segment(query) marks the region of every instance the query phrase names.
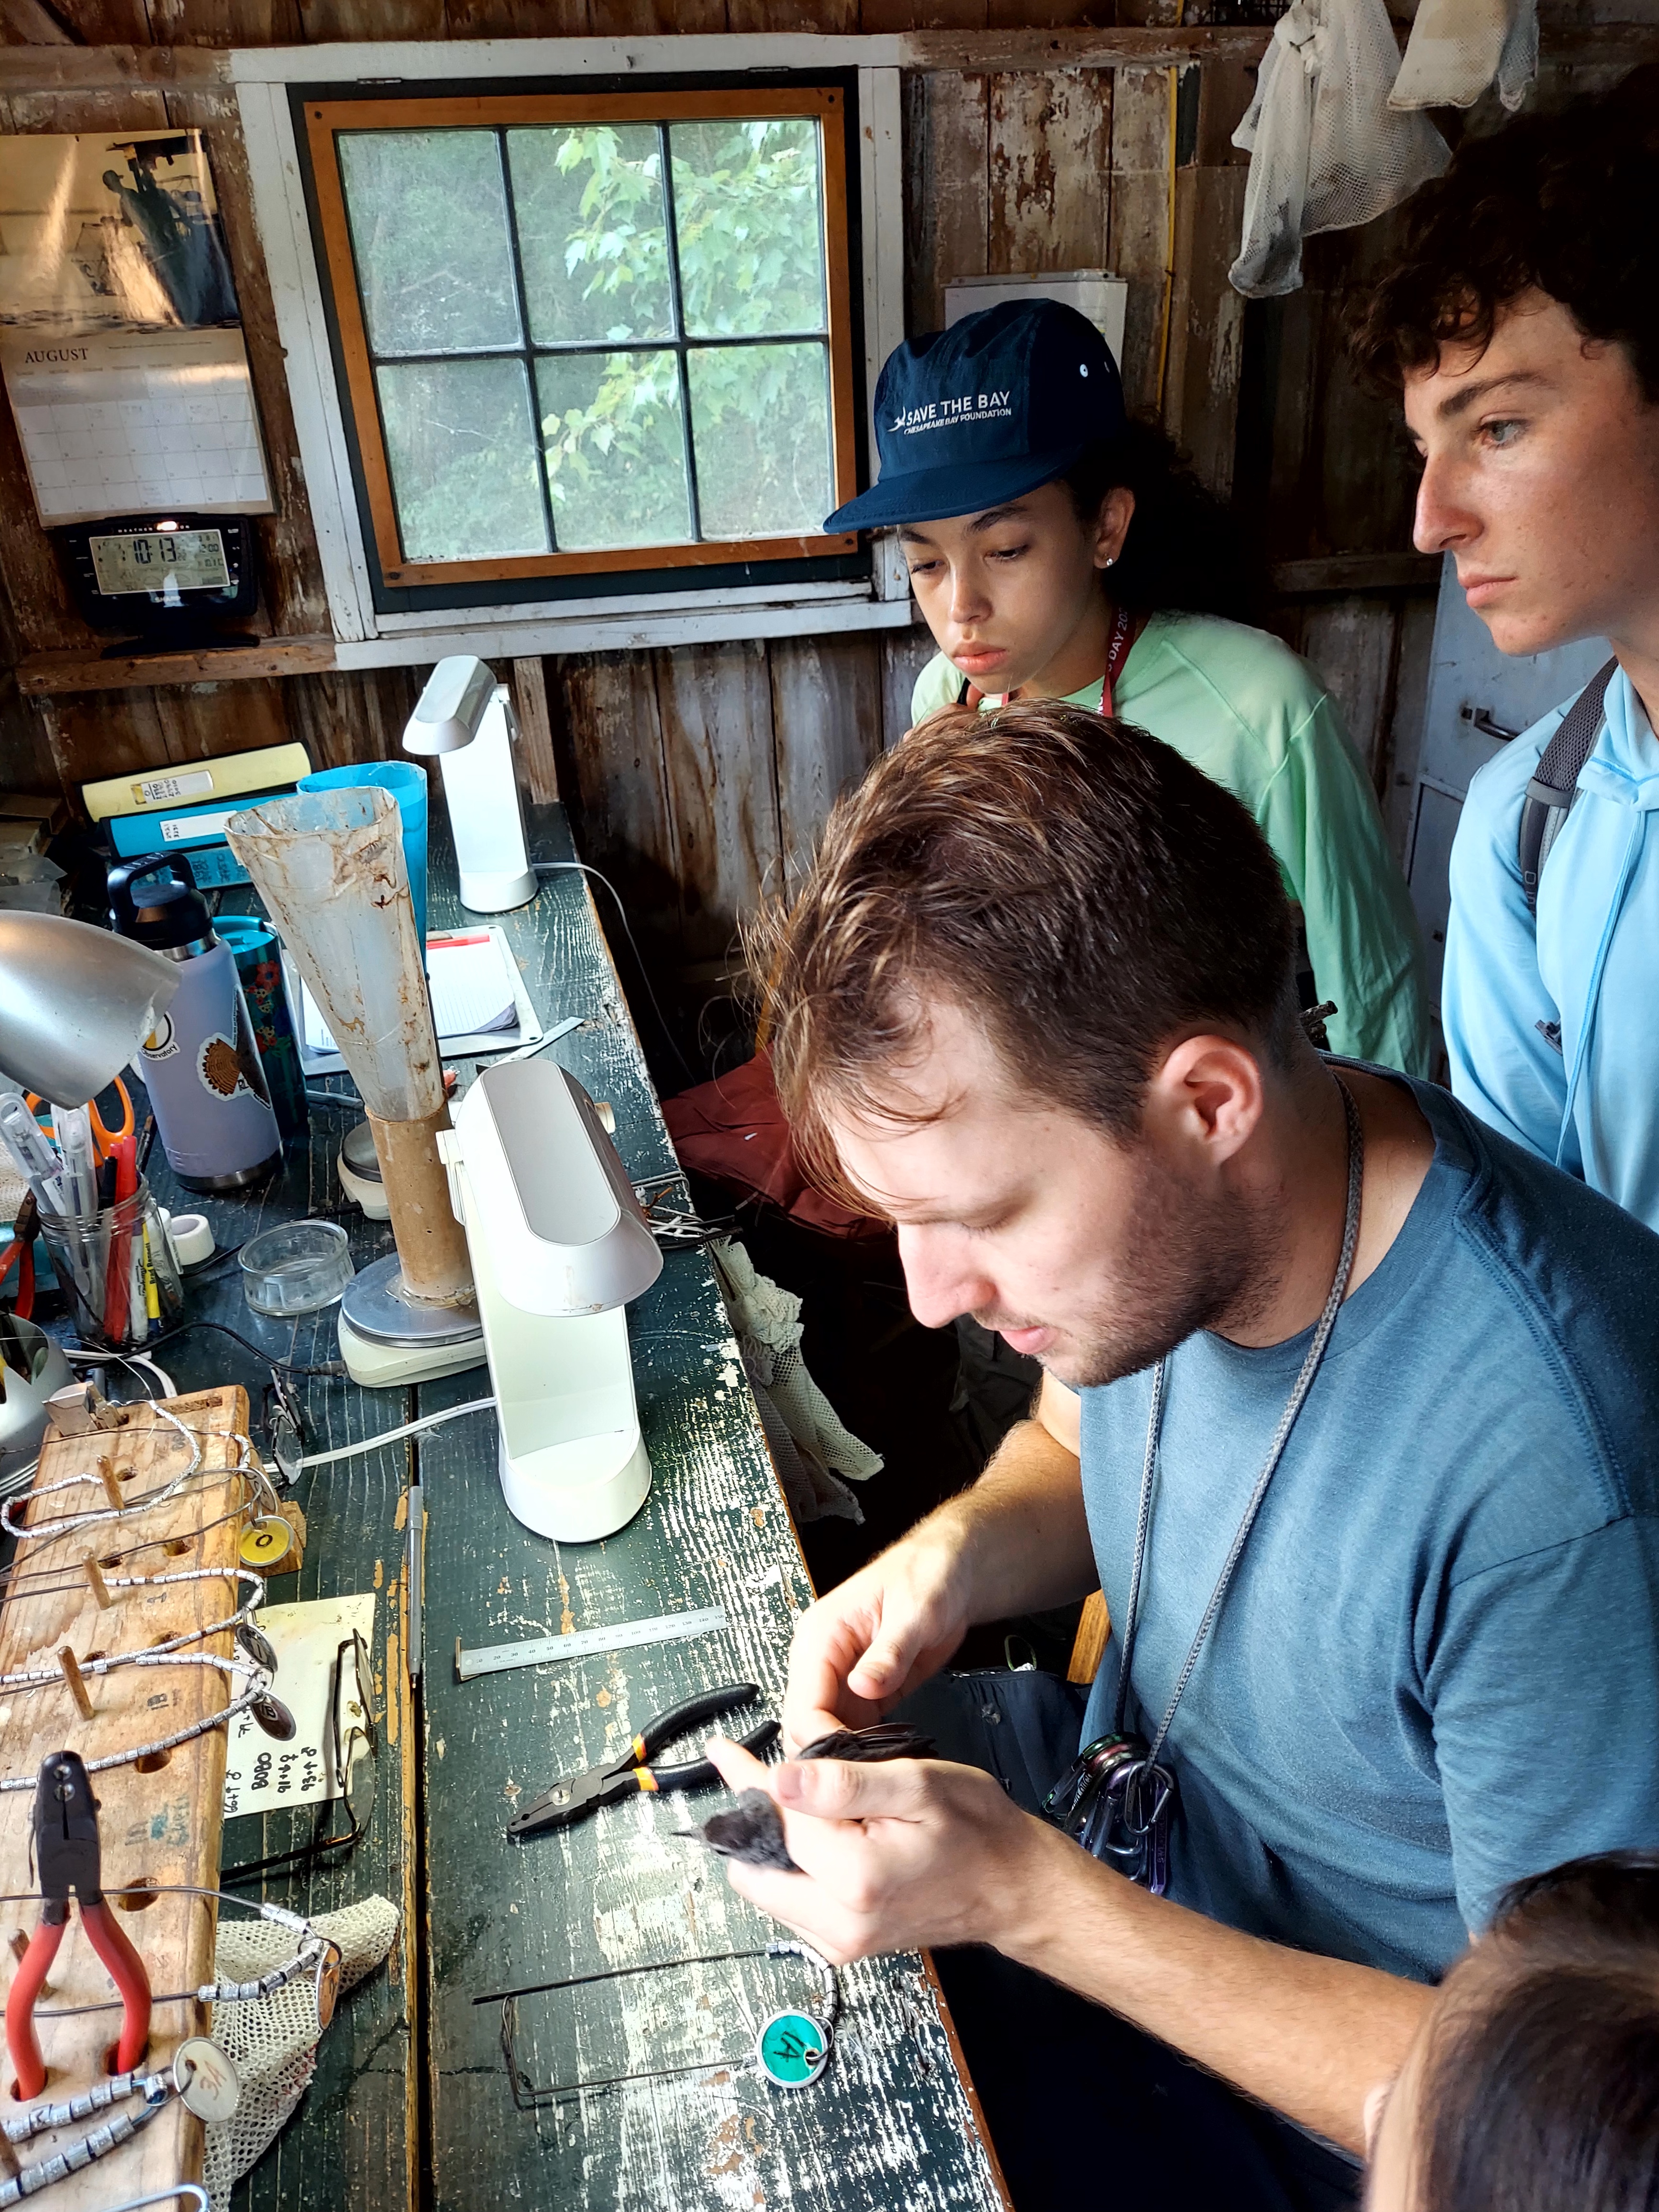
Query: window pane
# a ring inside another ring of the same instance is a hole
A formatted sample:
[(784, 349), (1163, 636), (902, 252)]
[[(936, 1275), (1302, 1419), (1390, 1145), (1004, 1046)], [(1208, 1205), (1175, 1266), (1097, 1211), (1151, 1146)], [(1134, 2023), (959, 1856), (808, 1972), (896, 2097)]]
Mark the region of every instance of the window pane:
[(337, 143), (370, 346), (375, 356), (486, 349), (518, 344), (520, 333), (497, 141), (491, 131), (442, 128), (430, 131), (343, 133)]
[(702, 534), (714, 539), (821, 532), (823, 518), (835, 502), (831, 495), (828, 356), (823, 344), (737, 346), (692, 350), (688, 363)]
[(376, 374), (404, 553), (408, 559), (462, 560), (538, 553), (550, 550), (537, 477), (536, 445), (527, 375), (520, 360), (410, 363), (380, 368)]
[(678, 380), (675, 356), (670, 351), (543, 356), (537, 367), (544, 447), (560, 549), (589, 550), (685, 541), (690, 538)]
[(507, 144), (527, 308), (535, 343), (546, 345), (671, 337), (673, 334), (658, 131), (652, 125), (509, 131)]
[(670, 131), (678, 252), (685, 327), (690, 336), (820, 331), (826, 327), (818, 131), (812, 120), (732, 121), (674, 125)]

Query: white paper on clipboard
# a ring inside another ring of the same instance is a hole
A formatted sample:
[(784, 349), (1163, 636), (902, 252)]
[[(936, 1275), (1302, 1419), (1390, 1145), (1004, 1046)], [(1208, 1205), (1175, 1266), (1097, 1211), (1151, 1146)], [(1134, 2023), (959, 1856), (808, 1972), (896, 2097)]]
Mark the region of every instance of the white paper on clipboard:
[[(448, 1030), (435, 1024), (441, 1055), (447, 1060), (482, 1057), (538, 1040), (545, 1033), (530, 1000), (519, 965), (500, 927), (437, 933), (428, 939), (429, 947), (443, 947), (450, 938), (471, 948), (478, 938), (485, 935), (499, 954), (516, 1012), (516, 1020), (487, 1030)], [(304, 1076), (346, 1072), (346, 1061), (339, 1055), (288, 951), (283, 948), (282, 964), (291, 1020)], [(443, 994), (440, 1010), (454, 1006), (454, 1018), (465, 1018), (465, 1009), (478, 995), (462, 989)], [(488, 1010), (492, 1018), (501, 1010), (492, 1002)]]
[[(296, 1732), (291, 1741), (282, 1743), (267, 1735), (248, 1711), (239, 1715), (228, 1729), (223, 1811), (226, 1819), (342, 1796), (345, 1778), (334, 1771), (330, 1708), (339, 1646), (357, 1633), (372, 1652), (375, 1595), (371, 1591), (337, 1598), (263, 1607), (256, 1623), (274, 1646), (280, 1663), (274, 1692), (295, 1718)], [(355, 1661), (349, 1652), (343, 1662), (349, 1672), (344, 1694), (368, 1705), (373, 1685), (354, 1686)]]

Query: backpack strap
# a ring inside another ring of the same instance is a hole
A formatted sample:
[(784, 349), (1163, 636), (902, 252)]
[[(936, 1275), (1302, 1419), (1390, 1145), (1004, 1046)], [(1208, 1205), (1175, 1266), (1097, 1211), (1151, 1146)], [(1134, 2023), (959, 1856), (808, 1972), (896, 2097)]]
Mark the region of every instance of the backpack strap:
[(1538, 884), (1543, 866), (1576, 799), (1580, 773), (1593, 750), (1601, 725), (1606, 692), (1619, 662), (1611, 659), (1577, 696), (1552, 737), (1528, 784), (1520, 820), (1517, 843), (1518, 864), (1529, 913), (1536, 914)]

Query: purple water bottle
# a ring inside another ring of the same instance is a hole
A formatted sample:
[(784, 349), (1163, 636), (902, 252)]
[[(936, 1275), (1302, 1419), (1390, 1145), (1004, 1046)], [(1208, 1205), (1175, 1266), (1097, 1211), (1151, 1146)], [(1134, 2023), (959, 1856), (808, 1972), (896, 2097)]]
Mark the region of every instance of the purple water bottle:
[(179, 964), (179, 990), (157, 1029), (142, 1048), (136, 1064), (146, 1086), (166, 1156), (179, 1182), (195, 1191), (231, 1192), (258, 1182), (280, 1165), (282, 1146), (234, 956), (216, 936), (186, 856), (152, 854), (121, 862), (109, 870), (110, 926)]

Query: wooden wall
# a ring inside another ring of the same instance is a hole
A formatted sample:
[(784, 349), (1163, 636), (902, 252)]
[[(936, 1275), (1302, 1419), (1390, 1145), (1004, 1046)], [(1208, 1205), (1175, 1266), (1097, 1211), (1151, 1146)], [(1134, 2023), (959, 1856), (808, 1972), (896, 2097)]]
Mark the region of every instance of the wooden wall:
[[(1408, 555), (1412, 471), (1386, 405), (1358, 388), (1340, 354), (1346, 297), (1387, 245), (1388, 225), (1310, 242), (1306, 288), (1286, 302), (1245, 304), (1224, 283), (1238, 234), (1245, 168), (1229, 137), (1253, 89), (1249, 44), (1224, 32), (1180, 69), (1087, 59), (1112, 23), (1180, 21), (1178, 1), (1006, 0), (0, 0), (0, 131), (40, 131), (208, 127), (280, 512), (261, 525), (265, 628), (279, 640), (321, 639), (326, 609), (233, 100), (200, 47), (320, 40), (734, 29), (933, 30), (927, 61), (903, 78), (908, 315), (912, 330), (936, 327), (951, 276), (1108, 265), (1130, 279), (1125, 368), (1131, 404), (1162, 418), (1213, 487), (1233, 498), (1282, 586), (1275, 626), (1317, 662), (1337, 693), (1398, 829), (1415, 753), (1433, 605), (1431, 572)], [(832, 797), (904, 729), (912, 678), (930, 648), (925, 633), (885, 633), (556, 659), (515, 665), (532, 795), (568, 799), (584, 853), (617, 881), (688, 1057), (719, 1047), (734, 1023), (723, 981), (739, 916), (814, 833)], [(395, 750), (419, 672), (314, 672), (116, 690), (21, 694), (10, 669), (96, 646), (72, 610), (31, 503), (9, 410), (0, 414), (0, 783), (38, 789), (300, 736), (321, 766)], [(1659, 11), (1659, 0), (1620, 0), (1621, 16)]]

